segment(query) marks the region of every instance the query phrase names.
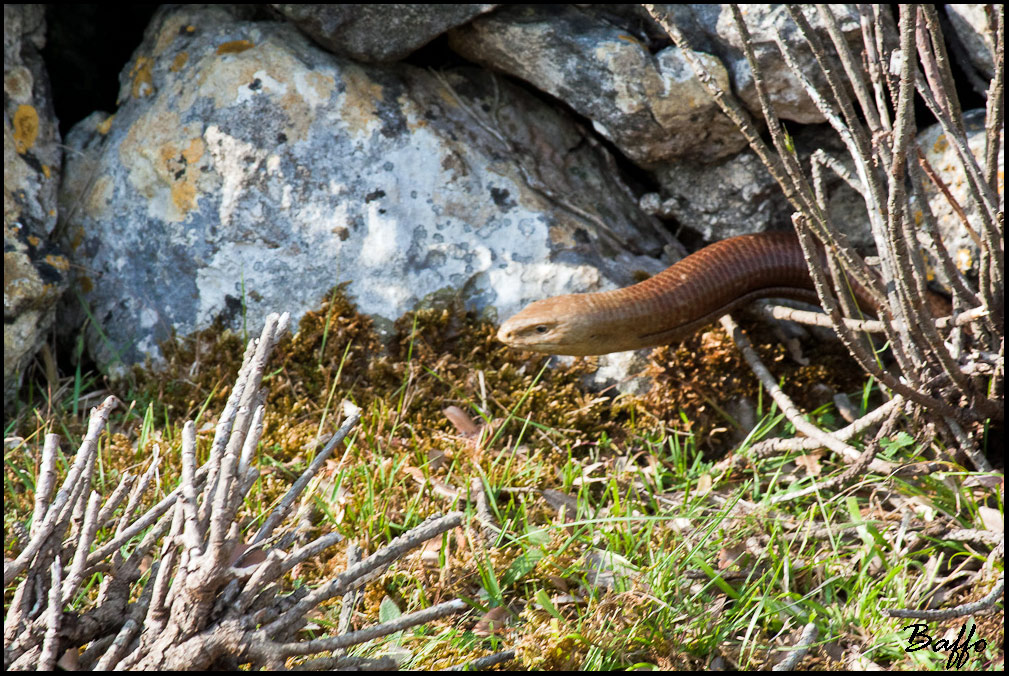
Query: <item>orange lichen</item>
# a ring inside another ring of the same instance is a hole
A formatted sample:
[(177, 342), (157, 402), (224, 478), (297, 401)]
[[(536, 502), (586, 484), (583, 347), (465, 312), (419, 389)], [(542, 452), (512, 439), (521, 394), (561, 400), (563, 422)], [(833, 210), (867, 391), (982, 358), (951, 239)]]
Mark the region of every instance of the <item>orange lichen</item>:
[(131, 95), (135, 98), (140, 98), (152, 95), (154, 92), (152, 71), (154, 63), (150, 58), (143, 56), (139, 56), (133, 66), (130, 73), (131, 85)]
[(184, 52), (180, 52), (180, 53), (176, 55), (170, 67), (169, 68), (170, 72), (178, 72), (184, 67), (188, 60), (188, 53)]
[(105, 135), (109, 132), (112, 123), (116, 116), (114, 115), (110, 115), (98, 125), (97, 125), (96, 129), (100, 134)]
[(218, 55), (229, 54), (235, 54), (243, 52), (254, 47), (254, 43), (246, 39), (241, 39), (223, 43), (217, 47), (216, 52)]
[(39, 133), (39, 120), (37, 111), (33, 106), (26, 104), (18, 105), (13, 117), (13, 134), (15, 149), (18, 154), (23, 154), (34, 146)]

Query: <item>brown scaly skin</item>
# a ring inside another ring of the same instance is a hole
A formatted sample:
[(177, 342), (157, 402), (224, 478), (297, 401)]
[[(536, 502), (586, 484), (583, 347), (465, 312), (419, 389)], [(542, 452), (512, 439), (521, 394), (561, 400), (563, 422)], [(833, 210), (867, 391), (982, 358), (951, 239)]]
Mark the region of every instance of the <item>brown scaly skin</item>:
[[(497, 338), (511, 347), (550, 354), (585, 356), (660, 346), (681, 340), (728, 312), (760, 298), (784, 298), (819, 303), (797, 238), (794, 233), (762, 233), (735, 237), (715, 243), (687, 257), (648, 280), (623, 289), (598, 293), (564, 295), (534, 302), (502, 324)], [(858, 297), (859, 306), (869, 309), (873, 306), (866, 298)]]

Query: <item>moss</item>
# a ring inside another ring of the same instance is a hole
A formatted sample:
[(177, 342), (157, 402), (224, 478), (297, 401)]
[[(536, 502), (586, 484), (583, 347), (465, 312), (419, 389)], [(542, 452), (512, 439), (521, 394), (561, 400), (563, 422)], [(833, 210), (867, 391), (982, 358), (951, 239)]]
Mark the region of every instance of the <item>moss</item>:
[[(726, 405), (744, 398), (755, 404), (763, 396), (765, 414), (770, 401), (731, 339), (720, 326), (713, 325), (678, 344), (653, 350), (648, 374), (655, 383), (642, 401), (643, 407), (675, 429), (693, 434), (699, 447), (709, 456), (723, 455), (734, 442), (733, 436), (724, 432), (734, 424), (726, 410)], [(823, 387), (835, 392), (850, 392), (860, 390), (866, 377), (839, 342), (823, 343), (808, 341), (801, 346), (810, 364), (802, 365), (791, 358), (777, 336), (764, 324), (744, 321), (742, 325), (762, 360), (771, 370), (785, 391), (801, 409), (811, 411), (824, 404)]]

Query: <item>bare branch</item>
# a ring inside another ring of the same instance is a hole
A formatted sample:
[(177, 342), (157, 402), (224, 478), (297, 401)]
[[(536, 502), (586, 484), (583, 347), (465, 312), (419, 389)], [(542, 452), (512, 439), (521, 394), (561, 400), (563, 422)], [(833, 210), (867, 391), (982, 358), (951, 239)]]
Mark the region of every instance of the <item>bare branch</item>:
[(811, 645), (816, 639), (818, 635), (818, 631), (815, 623), (809, 622), (804, 628), (797, 643), (783, 661), (773, 667), (771, 671), (791, 671), (795, 669), (808, 652)]
[(112, 410), (119, 402), (116, 398), (110, 396), (98, 407), (92, 410), (88, 430), (69, 473), (55, 499), (48, 509), (44, 521), (30, 542), (15, 560), (4, 565), (4, 582), (5, 586), (26, 568), (29, 563), (55, 529), (65, 507), (71, 502), (71, 498), (83, 483), (89, 483), (91, 471), (97, 452), (98, 439)]
[(62, 568), (58, 559), (53, 561), (50, 568), (51, 575), (48, 610), (47, 615), (47, 627), (38, 664), (39, 670), (53, 670), (58, 656), (59, 642), (58, 638), (63, 612), (60, 593), (61, 587)]
[(253, 544), (261, 542), (270, 536), (277, 523), (286, 516), (295, 501), (311, 480), (332, 454), (337, 445), (343, 441), (360, 420), (360, 409), (346, 402), (345, 409), (348, 417), (319, 454), (315, 457), (310, 465), (289, 490), (266, 520), (254, 539)]
[(953, 608), (940, 610), (884, 609), (885, 613), (892, 617), (902, 618), (923, 619), (933, 621), (941, 621), (976, 614), (993, 607), (1004, 596), (1004, 573), (999, 578), (993, 590), (983, 598), (976, 602), (961, 605)]

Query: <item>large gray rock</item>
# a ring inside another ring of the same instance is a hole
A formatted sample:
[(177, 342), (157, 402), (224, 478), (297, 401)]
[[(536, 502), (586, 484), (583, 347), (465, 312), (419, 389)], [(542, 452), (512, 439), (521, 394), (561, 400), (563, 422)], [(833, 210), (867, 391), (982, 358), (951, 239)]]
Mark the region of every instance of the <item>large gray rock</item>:
[[(763, 74), (771, 101), (779, 118), (805, 123), (819, 123), (825, 120), (782, 57), (775, 37), (780, 34), (781, 40), (794, 53), (801, 73), (819, 74), (819, 68), (809, 47), (783, 5), (746, 4), (739, 6), (751, 37), (755, 56)], [(751, 68), (742, 50), (742, 40), (728, 5), (720, 4), (683, 4), (679, 5), (660, 5), (660, 10), (673, 16), (676, 22), (696, 43), (695, 48), (714, 54), (726, 65), (736, 94), (756, 116), (761, 115)], [(854, 5), (826, 5), (828, 9), (837, 20), (846, 41), (857, 56), (861, 51), (861, 37), (858, 13)], [(802, 5), (800, 10), (828, 48), (828, 54), (833, 54), (834, 48), (814, 5)], [(833, 68), (846, 80), (839, 61), (835, 59)], [(825, 87), (825, 79), (814, 74), (814, 81)]]
[(496, 7), (490, 4), (273, 4), (273, 8), (324, 47), (334, 53), (367, 63), (387, 62), (402, 59), (446, 31)]
[(56, 197), (62, 158), (59, 133), (53, 110), (47, 75), (39, 51), (45, 43), (44, 5), (4, 5), (4, 400), (5, 406), (12, 401), (20, 385), (25, 368), (42, 344), (53, 323), (56, 302), (66, 287), (67, 261), (51, 243), (50, 236), (57, 221)]
[[(695, 75), (678, 48), (668, 47), (653, 55), (637, 36), (599, 15), (592, 6), (525, 5), (507, 8), (481, 17), (449, 33), (449, 45), (466, 58), (524, 80), (559, 99), (590, 120), (597, 131), (616, 145), (628, 159), (648, 168), (676, 158), (700, 158), (710, 161), (734, 154), (747, 144), (730, 120), (723, 115)], [(702, 53), (697, 54), (724, 87), (728, 87), (728, 73), (716, 57)]]
[(365, 67), (321, 51), (288, 24), (238, 21), (220, 7), (161, 9), (122, 76), (121, 105), (114, 117), (94, 113), (68, 134), (69, 160), (61, 200), (78, 206), (68, 214), (66, 233), (78, 245), (72, 254), (96, 322), (86, 337), (92, 354), (104, 368), (158, 356), (158, 343), (172, 334), (187, 335), (221, 318), (233, 326), (258, 326), (267, 312), (290, 311), (295, 320), (314, 307), (332, 286), (347, 280), (360, 309), (386, 326), (427, 298), (464, 296), (474, 308), (493, 308), (504, 317), (531, 300), (558, 293), (601, 289), (630, 283), (636, 271), (654, 272), (664, 267), (656, 258), (668, 240), (637, 208), (605, 155), (558, 111), (489, 74), (467, 69), (442, 75), (403, 65)]

